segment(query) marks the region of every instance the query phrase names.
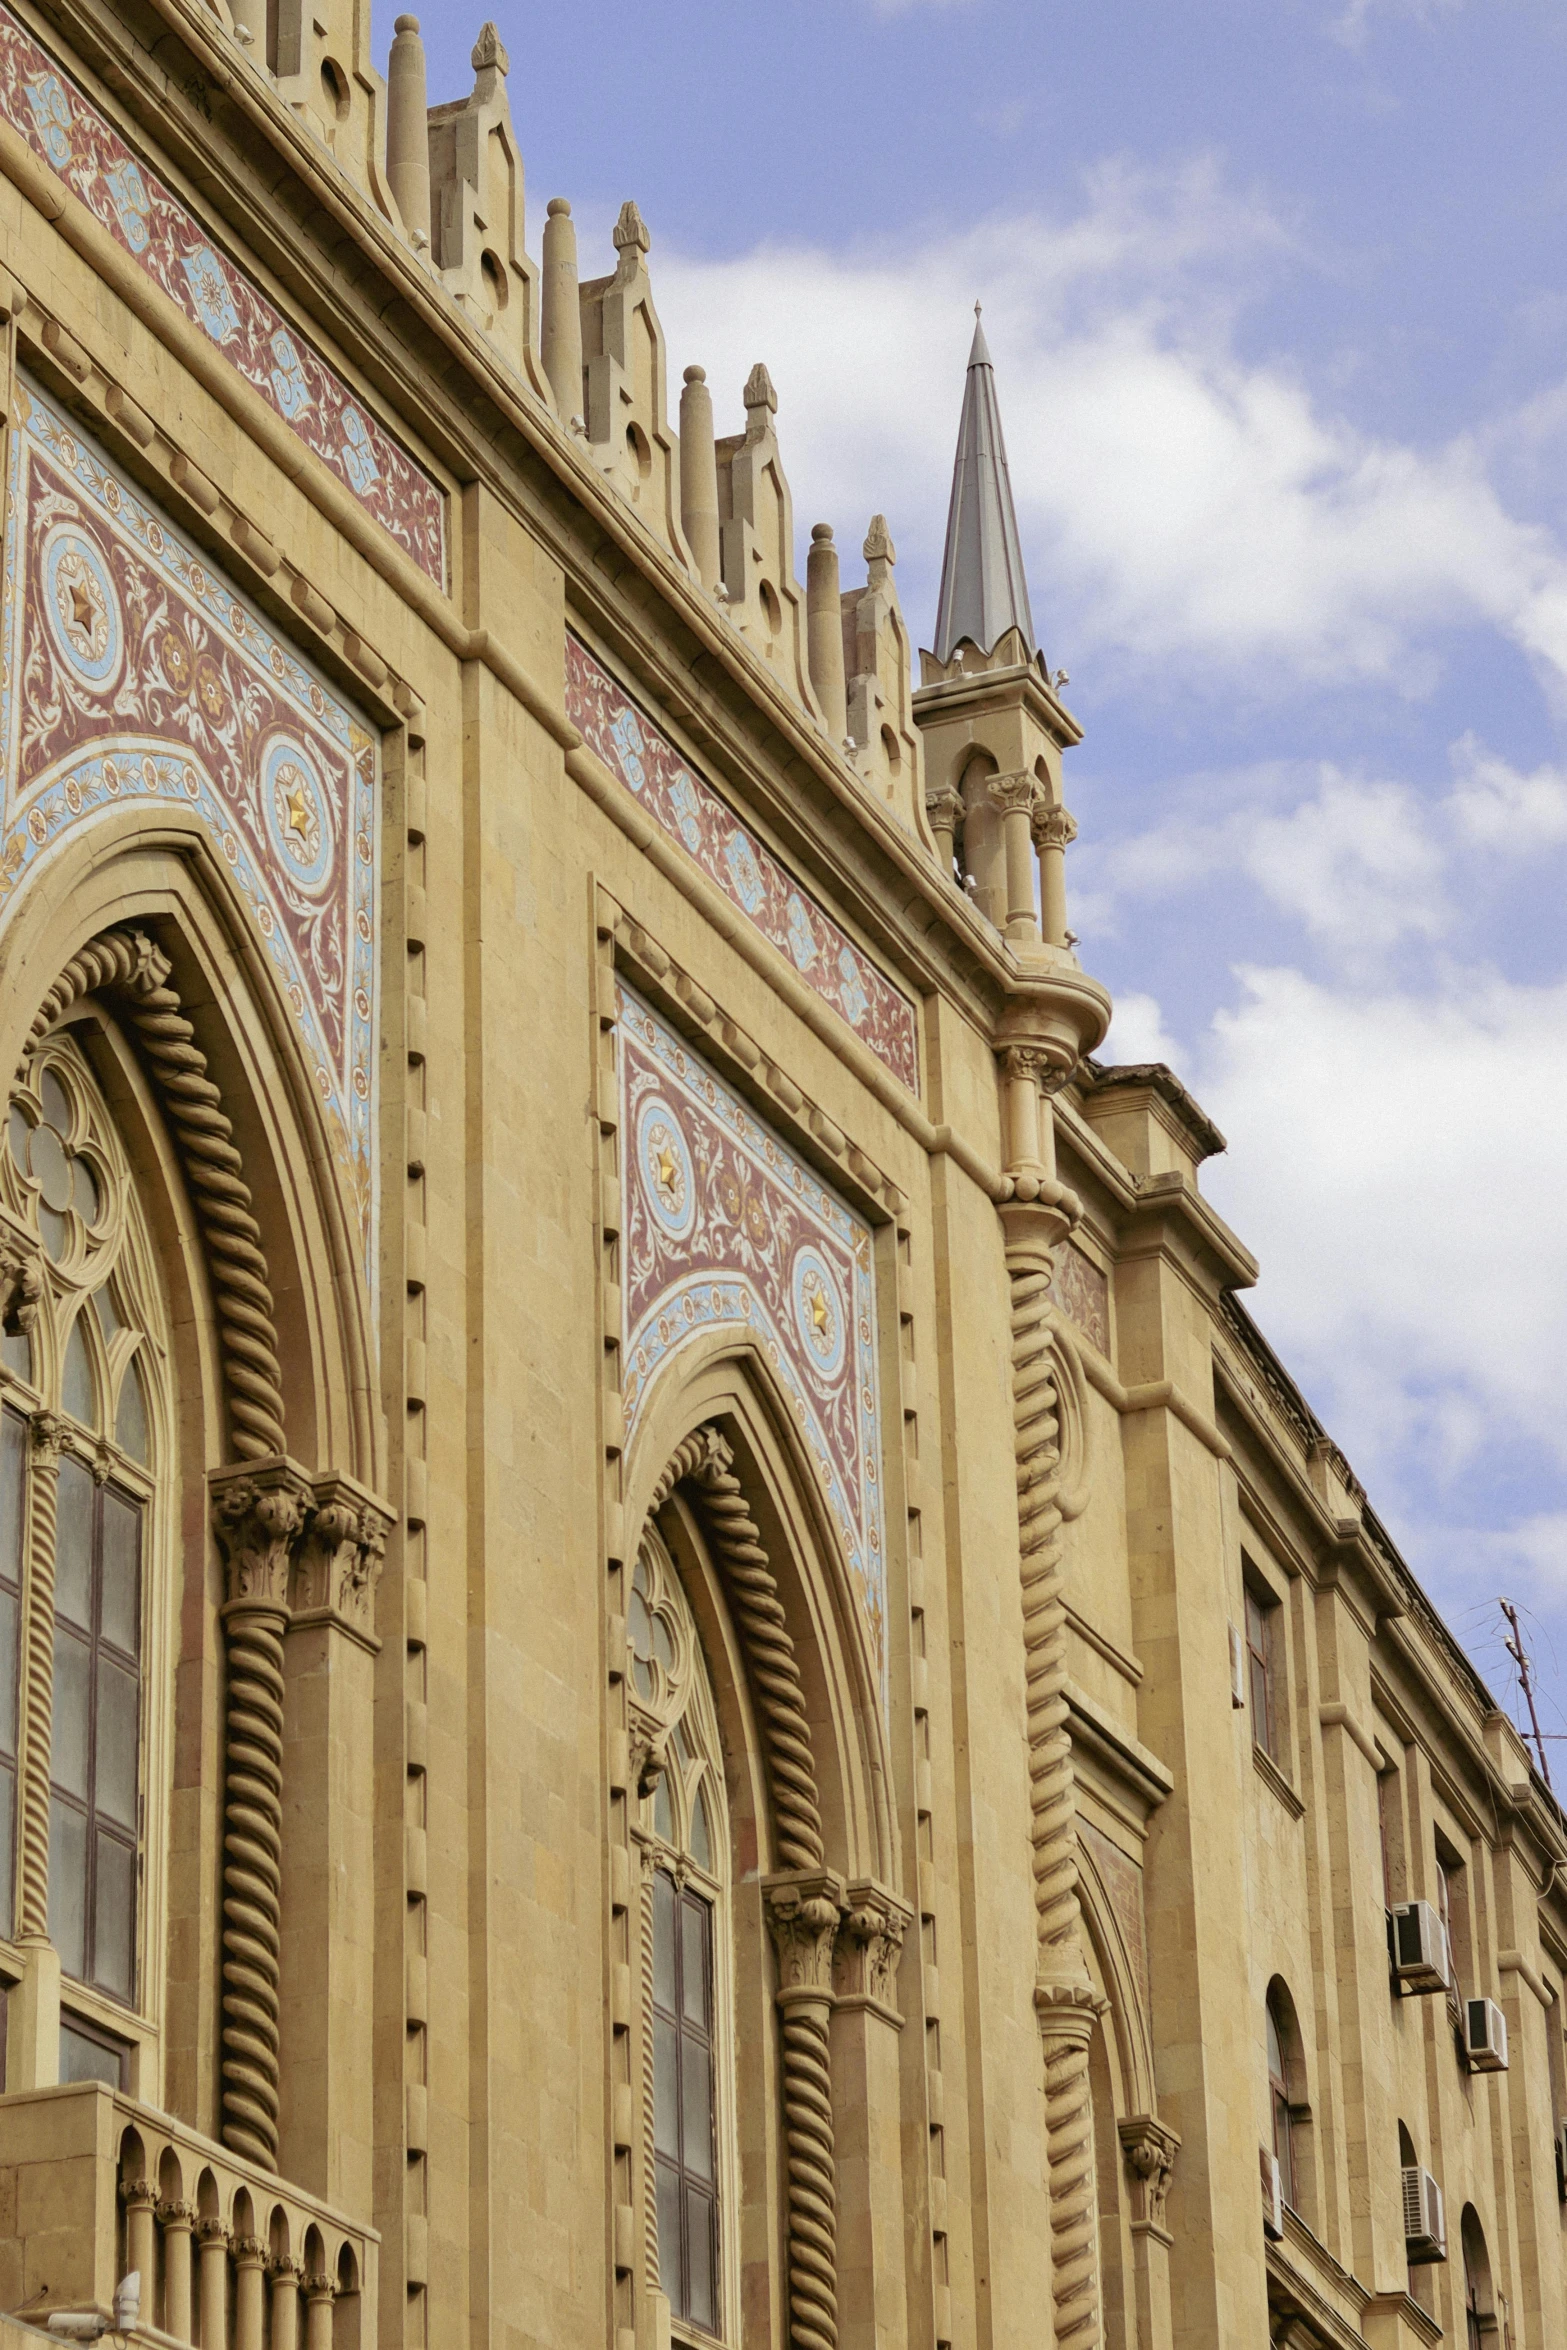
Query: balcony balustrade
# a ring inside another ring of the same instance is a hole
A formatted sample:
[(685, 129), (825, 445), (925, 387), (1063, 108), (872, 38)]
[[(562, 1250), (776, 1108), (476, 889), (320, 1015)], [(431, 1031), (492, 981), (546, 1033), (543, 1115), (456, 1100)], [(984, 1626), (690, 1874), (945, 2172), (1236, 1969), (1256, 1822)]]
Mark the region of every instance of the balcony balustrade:
[(93, 2081), (0, 2096), (0, 2311), (46, 2327), (48, 2310), (95, 2308), (111, 2313), (119, 2279), (134, 2270), (141, 2278), (140, 2318), (131, 2340), (212, 2350), (375, 2350), (378, 2235), (164, 2114)]

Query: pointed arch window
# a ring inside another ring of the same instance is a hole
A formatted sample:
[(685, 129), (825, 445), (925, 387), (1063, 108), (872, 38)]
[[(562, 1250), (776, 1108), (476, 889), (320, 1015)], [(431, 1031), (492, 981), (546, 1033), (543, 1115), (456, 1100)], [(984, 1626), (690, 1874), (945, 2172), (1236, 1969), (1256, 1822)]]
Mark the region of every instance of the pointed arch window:
[[(155, 1529), (155, 1465), (168, 1358), (157, 1264), (122, 1143), (88, 1061), (68, 1029), (43, 1044), (7, 1107), (0, 1158), (0, 1207), (36, 1240), (35, 1291), (0, 1342), (0, 1934), (40, 1926), (19, 1913), (18, 1829), (27, 1806), (47, 1815), (46, 1923), (67, 1980), (86, 1995), (76, 2022), (91, 2028), (146, 2003), (141, 1955), (146, 1899), (149, 1566)], [(48, 1755), (27, 1752), (29, 1656), (20, 1647), (20, 1620), (30, 1604), (52, 1616)]]
[(676, 2322), (707, 2336), (725, 2338), (732, 2294), (726, 2282), (726, 2210), (732, 2223), (734, 2197), (725, 2191), (732, 2164), (732, 1995), (729, 1914), (729, 1826), (715, 1704), (696, 1626), (667, 1550), (650, 1534), (633, 1570), (627, 1625), (632, 1730), (655, 1781), (642, 1803), (639, 1837), (649, 1884), (646, 1966), (647, 2013), (652, 2053), (652, 2112), (649, 2118), (650, 2224), (656, 2235), (658, 2280)]

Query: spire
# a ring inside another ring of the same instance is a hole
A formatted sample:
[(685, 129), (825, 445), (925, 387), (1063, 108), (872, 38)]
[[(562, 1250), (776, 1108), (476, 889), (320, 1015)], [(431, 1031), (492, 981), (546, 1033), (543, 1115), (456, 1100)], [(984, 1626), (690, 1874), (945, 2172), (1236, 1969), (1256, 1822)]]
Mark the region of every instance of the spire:
[(1010, 628), (1018, 628), (1030, 657), (1037, 653), (991, 360), (976, 303), (976, 327), (969, 359), (949, 512), (934, 648), (935, 659), (945, 666), (966, 638), (987, 658)]

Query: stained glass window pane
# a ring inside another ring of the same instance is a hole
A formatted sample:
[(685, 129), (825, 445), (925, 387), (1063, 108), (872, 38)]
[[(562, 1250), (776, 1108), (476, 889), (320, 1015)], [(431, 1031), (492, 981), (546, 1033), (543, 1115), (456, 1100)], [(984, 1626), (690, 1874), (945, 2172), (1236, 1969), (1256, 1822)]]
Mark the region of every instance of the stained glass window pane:
[(88, 1799), (89, 1716), (91, 1659), (88, 1645), (69, 1631), (57, 1628), (55, 1640), (51, 1758), (51, 1778), (60, 1789), (84, 1802)]
[(92, 1367), (88, 1356), (81, 1320), (79, 1315), (72, 1325), (66, 1348), (62, 1385), (62, 1404), (65, 1411), (86, 1426), (96, 1428), (98, 1415)]
[(39, 1094), (45, 1119), (63, 1135), (70, 1133), (72, 1122), (71, 1105), (63, 1084), (53, 1068), (45, 1068), (40, 1079)]
[(98, 1814), (134, 1831), (137, 1815), (138, 1700), (139, 1686), (136, 1676), (100, 1652), (97, 1668), (97, 1708), (94, 1759), (94, 1804)]
[(677, 2075), (676, 2028), (673, 2023), (655, 2014), (654, 2026), (655, 2082), (655, 2149), (679, 2159), (679, 2125)]
[(134, 1992), (135, 1850), (100, 1830), (96, 1838), (95, 1917), (93, 1980), (104, 1989), (129, 2002)]
[(688, 2187), (686, 2219), (688, 2274), (686, 2314), (693, 2323), (711, 2332), (716, 2330), (716, 2208), (712, 2198), (695, 2188)]
[(60, 2080), (62, 2084), (93, 2080), (100, 2081), (117, 2090), (122, 2085), (123, 2063), (115, 2050), (62, 2022), (60, 2033)]
[(110, 1489), (105, 1491), (103, 1501), (100, 1618), (100, 1636), (131, 1657), (139, 1654), (139, 1566), (141, 1509)]
[(678, 2170), (661, 2161), (657, 2167), (657, 2207), (660, 2284), (663, 2291), (678, 2310), (681, 2306), (682, 2249), (681, 2244), (681, 2186)]
[(124, 1327), (107, 1285), (94, 1293), (93, 1304), (104, 1337), (107, 1343)]
[(145, 1406), (137, 1363), (133, 1359), (124, 1372), (116, 1415), (115, 1441), (130, 1458), (145, 1466), (148, 1459), (148, 1439)]
[(86, 1883), (87, 1837), (85, 1816), (55, 1798), (50, 1806), (49, 1934), (59, 1953), (63, 1971), (79, 1980), (84, 1977), (86, 1960)]
[(61, 1212), (70, 1205), (72, 1194), (72, 1170), (70, 1158), (52, 1123), (35, 1128), (29, 1143), (30, 1172), (39, 1186), (44, 1206)]
[(660, 1776), (654, 1797), (654, 1831), (667, 1843), (674, 1843), (674, 1830), (667, 1772)]
[(91, 1625), (92, 1543), (95, 1490), (90, 1473), (75, 1458), (63, 1458), (59, 1467), (55, 1583), (56, 1612), (86, 1630)]
[(39, 1228), (47, 1251), (51, 1258), (57, 1261), (64, 1255), (67, 1228), (64, 1216), (45, 1205), (41, 1204), (38, 1210)]
[(20, 1104), (13, 1102), (7, 1115), (7, 1137), (12, 1157), (18, 1168), (25, 1171), (28, 1165), (28, 1147), (31, 1130), (30, 1122)]
[(17, 1704), (17, 1655), (19, 1600), (15, 1593), (0, 1588), (0, 1754), (14, 1756), (16, 1752)]
[(682, 1924), (683, 1938), (682, 1969), (683, 2017), (705, 2027), (709, 2020), (707, 1977), (708, 1909), (706, 1903), (688, 1895), (682, 1903)]
[(706, 2045), (686, 2034), (682, 2045), (682, 2144), (684, 2164), (688, 2174), (710, 2184), (713, 2174), (710, 2053)]
[(90, 1228), (98, 1223), (102, 1210), (102, 1201), (98, 1180), (89, 1162), (84, 1157), (76, 1156), (72, 1162), (74, 1185), (72, 1205)]

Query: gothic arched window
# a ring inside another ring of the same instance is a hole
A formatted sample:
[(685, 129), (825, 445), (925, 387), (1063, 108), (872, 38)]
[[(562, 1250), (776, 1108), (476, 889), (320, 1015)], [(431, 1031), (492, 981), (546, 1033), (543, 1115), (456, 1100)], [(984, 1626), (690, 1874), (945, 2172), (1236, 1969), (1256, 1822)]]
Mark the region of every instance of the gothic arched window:
[(734, 2197), (727, 2189), (732, 2166), (733, 2066), (728, 1814), (714, 1700), (696, 1626), (667, 1551), (650, 1535), (633, 1571), (627, 1626), (632, 1733), (646, 1761), (639, 1839), (649, 1886), (645, 1988), (652, 2052), (652, 2105), (648, 2133), (658, 2280), (675, 2320), (724, 2339), (734, 2298), (726, 2284), (727, 2236), (734, 2223)]
[[(120, 2061), (92, 2037), (148, 2004), (144, 1983), (150, 1585), (155, 1546), (169, 1531), (153, 1523), (167, 1354), (156, 1262), (125, 1152), (88, 1063), (68, 1033), (41, 1046), (9, 1103), (0, 1158), (0, 1205), (37, 1242), (33, 1266), (0, 1347), (4, 1370), (0, 1417), (0, 1931), (47, 1931), (78, 2004), (62, 2030), (62, 2078), (84, 2071), (119, 2075)], [(47, 1892), (19, 1850), (21, 1823), (30, 1815), (47, 1824)], [(48, 1753), (28, 1752), (27, 1721), (44, 1717), (30, 1675), (48, 1673)], [(52, 1624), (52, 1641), (19, 1642), (21, 1616), (33, 1608)], [(21, 1912), (43, 1894), (43, 1918)]]

